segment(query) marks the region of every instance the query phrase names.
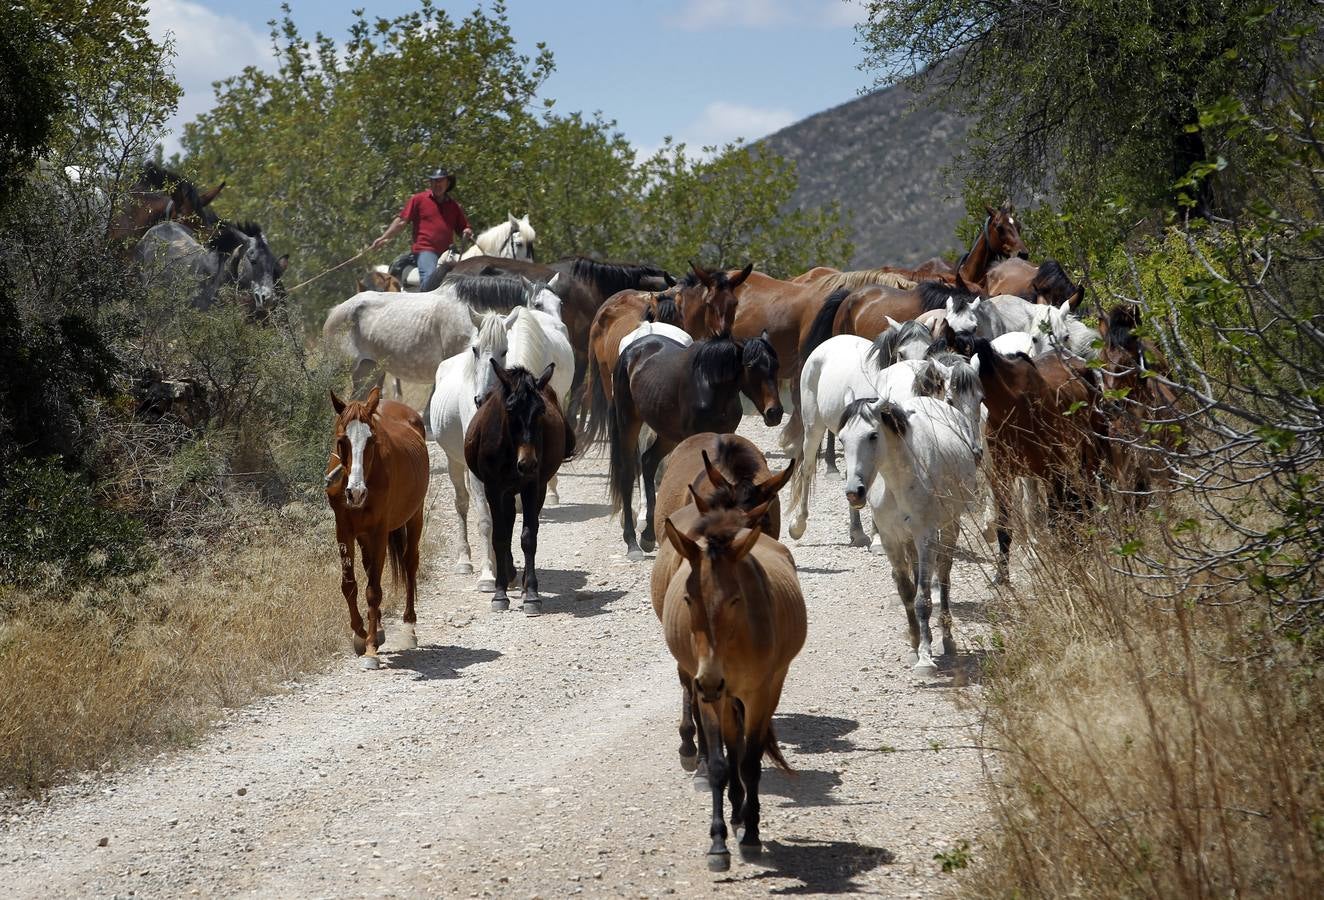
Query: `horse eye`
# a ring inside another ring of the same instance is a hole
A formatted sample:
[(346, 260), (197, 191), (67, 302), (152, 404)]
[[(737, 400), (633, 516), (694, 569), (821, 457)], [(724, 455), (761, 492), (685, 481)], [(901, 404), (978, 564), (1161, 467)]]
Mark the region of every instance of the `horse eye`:
[(869, 434), (869, 441), (876, 441), (878, 437), (878, 433), (876, 431)]

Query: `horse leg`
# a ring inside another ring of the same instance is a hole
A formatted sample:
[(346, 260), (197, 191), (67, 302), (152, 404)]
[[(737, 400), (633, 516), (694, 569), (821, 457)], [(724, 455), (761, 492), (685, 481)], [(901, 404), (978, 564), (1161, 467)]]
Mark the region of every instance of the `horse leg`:
[(825, 436), (824, 451), (825, 473), (838, 473), (835, 433), (828, 431)]
[(403, 397), (403, 393), (400, 378), (396, 377), (392, 380), (394, 381), (394, 396), (396, 400), (401, 400)]
[(560, 501), (557, 486), (558, 483), (557, 476), (553, 475), (547, 484), (546, 493), (546, 503), (554, 506), (559, 505)]
[(493, 535), (493, 507), (486, 487), (471, 471), (466, 476), (469, 480), (469, 492), (477, 513), (479, 537), (484, 557), (476, 588), (480, 592), (494, 591), (496, 582), (494, 573), (497, 558)]
[[(707, 753), (708, 779), (712, 803), (710, 830), (711, 844), (707, 854), (708, 868), (712, 871), (727, 871), (730, 867), (730, 855), (726, 845), (727, 829), (724, 816), (723, 795), (727, 780), (730, 776), (729, 763), (725, 755), (720, 709), (709, 703), (700, 702), (700, 716), (704, 730)], [(718, 705), (723, 704), (726, 700), (719, 700)]]
[(402, 634), (401, 647), (405, 649), (417, 648), (415, 603), (416, 599), (418, 569), (420, 561), (419, 547), (423, 526), (423, 510), (421, 505), (419, 509), (406, 525), (404, 560), (406, 584), (405, 606), (402, 616)]
[(800, 460), (796, 470), (792, 475), (791, 514), (788, 530), (789, 537), (798, 540), (803, 537), (807, 527), (809, 496), (816, 471), (816, 465), (820, 438), (827, 428), (815, 421), (812, 425), (806, 424), (806, 433), (801, 445)]
[(645, 551), (652, 551), (656, 549), (656, 535), (654, 525), (654, 517), (658, 468), (663, 457), (670, 448), (664, 448), (662, 440), (659, 436), (642, 456), (642, 475), (645, 500), (645, 525), (640, 536), (640, 547)]
[(357, 603), (357, 584), (354, 571), (354, 537), (348, 529), (337, 527), (337, 539), (342, 572), (342, 592), (347, 604), (356, 655), (362, 656), (366, 648), (366, 634)]
[(635, 527), (635, 515), (633, 507), (633, 493), (636, 476), (634, 468), (637, 463), (639, 432), (642, 424), (636, 419), (621, 436), (621, 440), (624, 445), (621, 449), (620, 459), (623, 467), (628, 464), (630, 471), (621, 473), (618, 486), (622, 502), (622, 535), (627, 547), (627, 558), (633, 561), (640, 561), (644, 559), (644, 552), (637, 541)]
[(995, 584), (1009, 584), (1009, 554), (1012, 541), (1010, 528), (1011, 508), (1010, 486), (1003, 481), (993, 485), (994, 498), (996, 509), (996, 530), (998, 546), (998, 554), (996, 566)]
[(932, 657), (932, 635), (930, 622), (932, 609), (932, 583), (935, 573), (937, 533), (933, 529), (920, 534), (915, 542), (917, 570), (916, 575), (916, 591), (912, 614), (918, 625), (919, 639), (917, 647), (918, 658), (913, 668), (916, 673), (931, 674), (937, 670)]
[(494, 594), (491, 604), (492, 611), (506, 611), (509, 607), (508, 586), (513, 577), (513, 563), (508, 569), (506, 561), (512, 536), (514, 515), (512, 495), (498, 493), (499, 488), (490, 489), (485, 487), (486, 501), (492, 517), (491, 530), (491, 544), (495, 561)]
[(801, 406), (800, 373), (798, 365), (796, 370), (786, 374), (790, 381), (790, 391), (793, 409), (789, 419), (784, 427), (779, 439), (779, 443), (784, 450), (790, 450), (802, 444), (804, 438), (805, 426)]
[(365, 594), (368, 610), (365, 626), (366, 638), (365, 652), (361, 659), (362, 668), (368, 671), (379, 668), (378, 650), (386, 638), (381, 625), (381, 604), (383, 596), (381, 578), (387, 555), (387, 537), (385, 533), (360, 535), (359, 544), (367, 574), (368, 582)]
[(751, 735), (745, 732), (743, 751), (739, 764), (739, 777), (744, 789), (744, 801), (740, 816), (743, 829), (739, 839), (739, 847), (742, 857), (748, 860), (761, 852), (759, 787), (761, 778), (761, 763), (767, 735)]
[(866, 547), (870, 546), (870, 540), (864, 529), (861, 517), (860, 511), (851, 507), (849, 510), (849, 529), (850, 537), (849, 542), (850, 546), (859, 547)]
[(682, 689), (681, 715), (678, 729), (681, 741), (679, 755), (682, 769), (689, 772), (695, 771), (698, 763), (698, 755), (694, 740), (696, 732), (693, 711), (693, 693), (689, 676), (678, 665), (677, 672)]
[(523, 586), (523, 610), (527, 617), (541, 615), (543, 601), (539, 595), (535, 563), (539, 522), (539, 515), (545, 499), (546, 486), (536, 479), (522, 491), (523, 502), (521, 544), (524, 557)]
[(942, 530), (936, 558), (936, 580), (939, 593), (940, 607), (940, 622), (943, 632), (943, 654), (955, 656), (957, 650), (953, 630), (953, 622), (949, 602), (951, 569), (953, 564), (953, 555), (959, 533), (959, 525), (953, 525)]
[(452, 571), (457, 574), (471, 574), (473, 570), (467, 520), (470, 503), (470, 492), (468, 480), (468, 472), (463, 460), (448, 455), (447, 471), (454, 490), (456, 509), (458, 516), (459, 548), (456, 561)]

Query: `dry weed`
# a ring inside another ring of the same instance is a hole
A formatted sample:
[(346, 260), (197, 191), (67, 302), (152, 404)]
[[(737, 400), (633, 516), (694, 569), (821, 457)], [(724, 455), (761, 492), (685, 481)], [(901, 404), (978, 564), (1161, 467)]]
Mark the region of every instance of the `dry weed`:
[(1140, 590), (1140, 572), (1114, 537), (1058, 533), (1039, 536), (1027, 575), (997, 600), (999, 649), (987, 671), (983, 701), (988, 744), (1000, 747), (992, 789), (997, 828), (983, 857), (962, 882), (963, 892), (981, 896), (1083, 897), (1324, 896), (1324, 717), (1321, 713), (1321, 679), (1310, 659), (1266, 628), (1266, 609), (1242, 597), (1225, 605), (1159, 602)]

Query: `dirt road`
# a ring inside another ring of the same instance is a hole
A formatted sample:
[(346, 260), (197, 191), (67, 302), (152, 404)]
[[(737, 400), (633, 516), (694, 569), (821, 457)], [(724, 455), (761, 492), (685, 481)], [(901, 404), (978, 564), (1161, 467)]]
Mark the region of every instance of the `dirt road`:
[[(329, 672), (240, 710), (194, 749), (168, 754), (122, 773), (56, 792), (47, 803), (17, 810), (0, 831), (0, 871), (8, 893), (23, 896), (412, 896), (442, 894), (509, 896), (818, 893), (857, 891), (900, 897), (934, 895), (952, 887), (933, 855), (968, 839), (976, 852), (984, 816), (979, 755), (954, 694), (978, 690), (972, 651), (988, 589), (977, 565), (959, 559), (952, 577), (960, 656), (932, 678), (917, 678), (903, 665), (904, 620), (884, 560), (844, 545), (845, 515), (839, 481), (820, 472), (809, 531), (793, 548), (809, 609), (809, 639), (789, 678), (775, 727), (796, 777), (771, 772), (763, 778), (763, 859), (716, 876), (705, 869), (709, 797), (696, 791), (676, 758), (678, 687), (646, 590), (650, 564), (625, 561), (618, 526), (607, 518), (605, 460), (592, 454), (562, 470), (562, 506), (546, 510), (539, 551), (545, 615), (488, 612), (488, 596), (472, 592), (473, 576), (451, 576), (449, 546), (428, 572), (419, 606), (419, 649), (385, 654), (383, 670), (363, 673), (349, 653)], [(448, 478), (436, 472), (429, 527), (452, 533), (454, 513)], [(742, 430), (763, 447), (776, 446), (771, 432), (747, 418)]]

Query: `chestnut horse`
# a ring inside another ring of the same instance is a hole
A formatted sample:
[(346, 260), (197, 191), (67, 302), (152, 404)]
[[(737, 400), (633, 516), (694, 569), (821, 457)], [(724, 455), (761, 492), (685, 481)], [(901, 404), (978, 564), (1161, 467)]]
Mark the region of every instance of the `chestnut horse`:
[(992, 264), (1013, 256), (1019, 259), (1028, 259), (1028, 249), (1022, 240), (1010, 201), (1005, 201), (998, 209), (985, 205), (987, 216), (969, 251), (958, 261), (956, 274), (969, 285), (982, 286)]
[[(613, 511), (622, 510), (622, 531), (628, 558), (640, 561), (655, 542), (654, 517), (656, 474), (662, 459), (685, 438), (704, 431), (733, 432), (742, 420), (741, 394), (751, 401), (769, 426), (776, 426), (784, 415), (777, 388), (778, 358), (766, 335), (740, 342), (725, 335), (696, 342), (688, 347), (654, 334), (636, 341), (620, 356), (613, 374), (613, 401), (608, 422), (610, 446), (609, 485)], [(641, 541), (636, 539), (631, 492), (642, 467), (647, 512)], [(645, 424), (657, 434), (657, 440), (639, 458), (640, 432)]]
[(1037, 266), (1019, 258), (1006, 260), (991, 269), (986, 279), (988, 296), (1015, 295), (1033, 303), (1058, 306), (1067, 301), (1073, 311), (1084, 299), (1084, 285), (1074, 283), (1057, 261), (1049, 259)]
[(464, 444), (465, 461), (471, 471), (482, 483), (492, 518), (492, 543), (496, 564), (496, 579), (492, 610), (499, 611), (509, 609), (507, 590), (515, 575), (512, 545), (516, 494), (521, 499), (523, 523), (521, 541), (524, 558), (522, 594), (524, 613), (532, 617), (542, 613), (535, 565), (539, 515), (544, 504), (548, 483), (575, 450), (575, 435), (560, 408), (556, 392), (549, 387), (556, 364), (549, 364), (537, 379), (519, 365), (506, 370), (493, 358), (490, 365), (498, 380), (499, 389), (490, 392), (474, 414), (466, 432)]
[(983, 338), (963, 338), (971, 342), (988, 414), (985, 428), (988, 456), (986, 468), (995, 498), (998, 545), (997, 580), (1007, 582), (1011, 541), (1010, 514), (1015, 481), (1019, 476), (1046, 480), (1052, 509), (1079, 508), (1090, 502), (1087, 492), (1104, 456), (1098, 443), (1107, 426), (1098, 411), (1099, 390), (1085, 361), (1050, 352), (1032, 361), (1024, 356), (1003, 357)]
[[(325, 477), (326, 494), (335, 517), (342, 576), (342, 591), (348, 606), (354, 648), (366, 670), (379, 668), (378, 651), (386, 639), (381, 617), (383, 567), (389, 556), (393, 578), (398, 583), (402, 568), (407, 588), (403, 616), (404, 647), (416, 647), (415, 608), (420, 539), (423, 526), (423, 506), (429, 484), (429, 461), (422, 419), (416, 411), (401, 403), (381, 400), (380, 388), (374, 387), (365, 401), (344, 402), (332, 392), (331, 399), (336, 414), (335, 445)], [(366, 625), (359, 614), (354, 566), (354, 545), (357, 540), (368, 580), (366, 595), (368, 614)]]
[(712, 805), (708, 867), (721, 872), (730, 868), (723, 794), (729, 785), (733, 824), (742, 829), (738, 842), (743, 856), (761, 852), (759, 787), (763, 756), (788, 772), (790, 768), (777, 746), (772, 721), (789, 667), (805, 642), (807, 627), (805, 603), (791, 554), (785, 546), (763, 533), (758, 524), (748, 528), (751, 513), (726, 509), (705, 514), (687, 534), (667, 519), (665, 536), (683, 559), (666, 587), (661, 618), (668, 647), (699, 700), (700, 749), (707, 762)]
[(176, 221), (193, 232), (218, 223), (218, 216), (208, 208), (225, 187), (225, 181), (209, 191), (201, 191), (189, 180), (152, 162), (146, 162), (138, 178), (129, 189), (126, 205), (114, 217), (109, 227), (107, 236), (109, 240), (122, 242), (129, 253), (152, 226), (168, 220)]

